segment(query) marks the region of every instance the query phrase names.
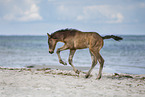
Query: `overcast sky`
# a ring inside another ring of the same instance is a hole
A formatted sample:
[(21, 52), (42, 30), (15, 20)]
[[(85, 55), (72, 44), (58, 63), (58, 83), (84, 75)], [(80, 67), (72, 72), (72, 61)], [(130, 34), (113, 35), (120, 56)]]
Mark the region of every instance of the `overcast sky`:
[(0, 0), (0, 35), (46, 35), (47, 32), (51, 33), (57, 30), (65, 28), (72, 28), (77, 29), (83, 31), (91, 31), (100, 33), (102, 35), (114, 34), (119, 35), (117, 34), (125, 35), (123, 34), (140, 35), (145, 35), (145, 0)]

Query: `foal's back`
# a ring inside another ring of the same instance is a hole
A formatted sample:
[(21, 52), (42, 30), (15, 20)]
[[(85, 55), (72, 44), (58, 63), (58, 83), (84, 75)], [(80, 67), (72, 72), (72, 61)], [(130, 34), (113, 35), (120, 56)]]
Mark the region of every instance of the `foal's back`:
[(89, 48), (97, 45), (100, 44), (100, 46), (103, 46), (103, 39), (102, 38), (98, 33), (94, 32), (87, 32), (75, 31), (77, 32), (73, 32), (73, 34), (68, 35), (68, 38), (67, 36), (65, 40), (67, 44), (68, 41), (68, 45), (70, 45), (72, 49), (73, 46), (74, 49), (78, 49)]

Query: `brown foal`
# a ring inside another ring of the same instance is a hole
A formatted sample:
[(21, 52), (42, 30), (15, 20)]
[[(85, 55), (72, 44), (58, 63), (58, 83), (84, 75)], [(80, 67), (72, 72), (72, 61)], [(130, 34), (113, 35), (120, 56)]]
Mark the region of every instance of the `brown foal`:
[(67, 63), (66, 63), (61, 59), (60, 52), (64, 50), (70, 49), (70, 52), (68, 61), (71, 66), (72, 66), (74, 71), (79, 74), (80, 72), (76, 69), (72, 63), (72, 61), (74, 54), (77, 49), (80, 49), (89, 48), (92, 60), (92, 65), (89, 71), (87, 72), (86, 77), (87, 78), (88, 78), (93, 68), (96, 66), (97, 62), (97, 60), (100, 64), (99, 72), (97, 78), (98, 79), (100, 79), (102, 74), (103, 64), (104, 66), (104, 60), (100, 54), (100, 51), (103, 46), (103, 41), (104, 39), (108, 39), (112, 38), (117, 41), (122, 40), (122, 38), (117, 36), (112, 35), (108, 35), (103, 37), (98, 34), (99, 33), (93, 32), (84, 32), (74, 29), (62, 29), (64, 30), (60, 30), (53, 33), (51, 35), (47, 33), (48, 37), (49, 53), (54, 53), (55, 45), (56, 47), (57, 42), (62, 42), (65, 44), (60, 48), (58, 48), (56, 53), (57, 53), (59, 60), (60, 63), (64, 65), (67, 65)]

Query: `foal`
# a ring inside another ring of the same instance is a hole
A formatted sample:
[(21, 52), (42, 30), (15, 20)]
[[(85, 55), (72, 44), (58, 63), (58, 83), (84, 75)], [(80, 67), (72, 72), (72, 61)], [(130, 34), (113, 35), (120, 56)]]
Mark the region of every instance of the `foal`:
[(74, 54), (77, 49), (80, 49), (89, 48), (92, 60), (92, 65), (89, 71), (87, 72), (86, 77), (87, 78), (88, 78), (92, 70), (95, 66), (97, 64), (97, 60), (100, 64), (99, 72), (97, 78), (98, 79), (100, 79), (102, 74), (103, 64), (104, 66), (104, 60), (100, 54), (100, 51), (103, 46), (103, 41), (104, 39), (108, 39), (112, 38), (117, 41), (122, 40), (122, 38), (117, 36), (111, 35), (105, 36), (103, 37), (98, 34), (99, 33), (93, 32), (82, 32), (78, 30), (74, 29), (63, 29), (58, 31), (57, 31), (51, 34), (51, 35), (47, 33), (48, 37), (49, 53), (54, 53), (55, 45), (56, 47), (57, 42), (63, 42), (64, 44), (65, 45), (60, 48), (58, 48), (56, 53), (57, 53), (59, 60), (60, 63), (64, 65), (67, 65), (67, 63), (66, 63), (61, 59), (60, 52), (64, 50), (70, 49), (69, 60), (68, 58), (69, 63), (73, 68), (74, 71), (79, 74), (79, 72), (74, 66), (72, 63), (72, 61)]

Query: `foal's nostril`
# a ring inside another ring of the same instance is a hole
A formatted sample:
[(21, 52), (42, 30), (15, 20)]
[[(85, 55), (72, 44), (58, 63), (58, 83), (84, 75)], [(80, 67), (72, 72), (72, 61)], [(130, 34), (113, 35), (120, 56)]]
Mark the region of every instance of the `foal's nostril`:
[(55, 53), (53, 51), (49, 51), (50, 55), (51, 54)]

